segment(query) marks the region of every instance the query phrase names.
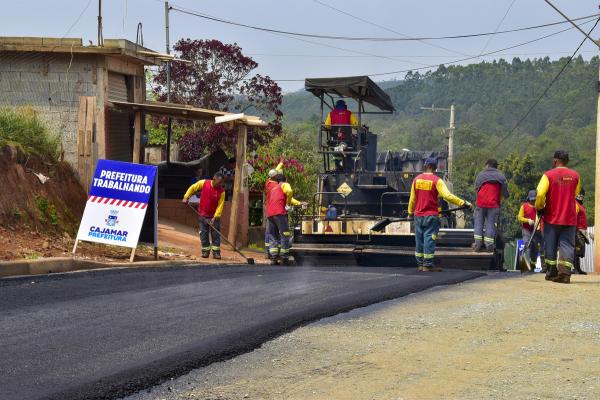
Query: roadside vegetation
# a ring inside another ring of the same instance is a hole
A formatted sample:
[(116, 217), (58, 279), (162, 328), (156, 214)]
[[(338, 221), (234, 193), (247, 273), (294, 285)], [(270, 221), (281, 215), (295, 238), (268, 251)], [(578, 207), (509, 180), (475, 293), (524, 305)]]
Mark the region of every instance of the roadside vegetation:
[(47, 161), (57, 161), (59, 156), (60, 148), (60, 141), (57, 135), (51, 132), (48, 128), (39, 118), (35, 110), (31, 107), (23, 107), (19, 108), (0, 108), (0, 146), (8, 144), (19, 147), (28, 155), (36, 155)]

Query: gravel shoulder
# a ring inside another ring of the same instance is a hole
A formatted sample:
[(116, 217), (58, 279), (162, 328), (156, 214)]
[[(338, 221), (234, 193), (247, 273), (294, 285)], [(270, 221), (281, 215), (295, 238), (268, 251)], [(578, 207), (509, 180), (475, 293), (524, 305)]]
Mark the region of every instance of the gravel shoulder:
[(128, 398), (132, 400), (220, 399), (473, 399), (600, 399), (600, 276), (574, 276), (572, 285), (560, 285), (544, 281), (542, 275), (515, 276), (511, 274), (499, 274), (453, 286), (430, 290), (328, 319), (296, 330), (269, 342), (253, 352), (197, 370), (176, 380)]

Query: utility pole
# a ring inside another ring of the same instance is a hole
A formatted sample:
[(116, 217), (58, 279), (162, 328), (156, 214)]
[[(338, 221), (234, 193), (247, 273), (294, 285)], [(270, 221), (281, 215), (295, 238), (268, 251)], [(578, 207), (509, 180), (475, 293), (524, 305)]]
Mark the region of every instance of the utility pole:
[[(170, 48), (169, 25), (169, 13), (170, 9), (168, 1), (165, 1), (165, 16), (166, 50), (166, 54), (170, 54)], [(168, 119), (167, 131), (166, 156), (166, 161), (168, 165), (170, 163), (171, 153), (171, 146), (172, 124), (172, 119), (170, 116)], [(166, 66), (167, 82), (167, 102), (171, 102), (171, 65), (169, 59)]]
[(102, 21), (102, 0), (99, 0), (98, 3), (98, 18), (97, 16), (98, 22), (98, 46), (101, 47), (103, 46), (103, 42)]
[(444, 130), (448, 135), (448, 149), (447, 172), (448, 180), (451, 186), (452, 184), (453, 169), (454, 157), (454, 144), (455, 122), (455, 107), (453, 103), (449, 108), (436, 107), (433, 105), (430, 107), (421, 107), (422, 110), (433, 111), (450, 111), (450, 116), (449, 127)]

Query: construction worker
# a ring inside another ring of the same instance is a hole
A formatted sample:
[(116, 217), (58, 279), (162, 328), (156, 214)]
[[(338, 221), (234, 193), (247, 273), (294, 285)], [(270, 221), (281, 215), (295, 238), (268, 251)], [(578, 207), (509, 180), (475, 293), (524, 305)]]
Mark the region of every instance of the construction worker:
[[(280, 248), (280, 236), (274, 237), (274, 232), (270, 225), (269, 219), (267, 217), (265, 224), (265, 254), (267, 259), (271, 259), (270, 250), (271, 243), (275, 243), (277, 246), (277, 248)], [(280, 184), (277, 180), (277, 176), (283, 173), (283, 162), (280, 162), (276, 167), (268, 172), (268, 179), (265, 184), (265, 193), (268, 193), (274, 186)]]
[(575, 197), (578, 204), (577, 224), (576, 228), (577, 230), (575, 240), (575, 248), (574, 269), (579, 274), (586, 275), (587, 273), (581, 269), (581, 264), (580, 260), (585, 256), (585, 245), (590, 243), (590, 236), (587, 231), (588, 228), (586, 211), (583, 203), (585, 192), (582, 187), (580, 193)]
[[(287, 209), (288, 205), (294, 206), (306, 204), (293, 198), (293, 191), (289, 183), (285, 182), (285, 176), (281, 173), (275, 177), (276, 184), (269, 185), (266, 195), (266, 211), (271, 237), (271, 242), (269, 246), (269, 251), (272, 265), (278, 265), (280, 260), (285, 265), (289, 265), (289, 258), (290, 242), (292, 233), (289, 228), (288, 214)], [(280, 245), (275, 241), (278, 236), (280, 239)]]
[(472, 205), (468, 202), (459, 198), (451, 193), (442, 179), (435, 175), (437, 167), (437, 160), (433, 158), (427, 158), (424, 164), (425, 172), (419, 175), (413, 180), (408, 208), (409, 218), (414, 217), (416, 247), (415, 254), (419, 271), (441, 271), (442, 269), (434, 266), (434, 255), (437, 235), (440, 227), (440, 221), (438, 207), (438, 199), (441, 197), (448, 202), (459, 206), (466, 205), (472, 209)]
[(347, 106), (344, 100), (340, 99), (335, 104), (335, 108), (329, 112), (325, 122), (326, 126), (330, 127), (341, 126), (332, 134), (341, 142), (347, 142), (350, 138), (352, 127), (358, 127), (358, 121), (354, 114), (346, 108)]
[(541, 220), (538, 224), (537, 229), (535, 228), (537, 220), (537, 212), (535, 206), (535, 202), (537, 194), (536, 190), (530, 190), (527, 195), (527, 201), (521, 205), (518, 214), (518, 220), (522, 225), (522, 237), (525, 244), (527, 244), (531, 238), (531, 244), (528, 250), (529, 252), (528, 257), (534, 264), (536, 261), (539, 253), (541, 253), (542, 272), (545, 272), (545, 266), (543, 252), (543, 240), (541, 226)]
[(484, 248), (488, 251), (495, 251), (496, 225), (500, 210), (500, 203), (502, 198), (509, 198), (507, 181), (503, 173), (498, 170), (498, 162), (494, 159), (488, 159), (485, 165), (485, 169), (478, 174), (475, 181), (475, 187), (477, 195), (476, 200), (476, 207), (474, 211), (474, 240), (473, 247), (474, 251), (480, 251)]
[(201, 193), (198, 209), (199, 219), (199, 226), (201, 245), (201, 254), (202, 258), (208, 258), (211, 251), (214, 259), (221, 259), (220, 246), (220, 218), (222, 214), (225, 200), (224, 177), (220, 171), (214, 174), (213, 179), (203, 179), (190, 186), (183, 197), (183, 203), (187, 204), (191, 196), (199, 190)]
[(547, 267), (546, 280), (567, 284), (570, 283), (571, 270), (573, 265), (578, 206), (575, 197), (580, 193), (581, 183), (579, 173), (566, 167), (570, 159), (567, 151), (559, 150), (554, 153), (553, 162), (554, 168), (544, 173), (537, 187), (536, 209), (543, 214), (544, 221), (545, 263)]

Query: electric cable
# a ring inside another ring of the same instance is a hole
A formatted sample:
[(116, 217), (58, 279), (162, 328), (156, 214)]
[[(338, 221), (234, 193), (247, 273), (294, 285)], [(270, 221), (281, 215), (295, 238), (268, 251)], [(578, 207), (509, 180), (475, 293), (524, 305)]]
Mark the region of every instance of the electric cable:
[[(170, 9), (174, 11), (222, 23), (255, 30), (292, 36), (297, 36), (323, 39), (357, 41), (412, 41), (456, 39), (477, 37), (493, 35), (503, 34), (541, 28), (568, 23), (567, 21), (563, 21), (502, 31), (460, 35), (456, 35), (433, 37), (408, 37), (404, 38), (378, 37), (357, 37), (313, 34), (280, 30), (256, 26), (227, 20), (202, 13), (178, 7), (171, 6)], [(572, 20), (584, 20), (598, 17), (600, 13), (578, 18)]]
[[(451, 61), (435, 64), (431, 64), (427, 66), (416, 68), (393, 71), (378, 73), (364, 74), (372, 77), (375, 76), (382, 76), (429, 69), (437, 67), (441, 65), (450, 65), (479, 58), (480, 57), (498, 53), (540, 41), (574, 29), (574, 27), (569, 27), (549, 34), (524, 42), (513, 45), (500, 49), (484, 53), (478, 56), (474, 56)], [(303, 82), (305, 79), (273, 79), (279, 82)], [(581, 26), (594, 21), (587, 21), (579, 25)]]
[[(313, 0), (313, 2), (337, 12), (362, 22), (406, 38), (411, 38), (410, 36), (397, 31), (382, 25), (373, 22), (352, 14), (344, 10), (342, 10), (323, 2), (319, 0)], [(468, 54), (462, 53), (437, 44), (427, 42), (426, 40), (419, 40), (420, 42), (429, 46), (444, 50), (451, 53), (458, 54), (464, 56), (468, 56)]]
[[(498, 148), (504, 141), (510, 137), (525, 120), (548, 92), (553, 85), (559, 78), (564, 71), (571, 62), (585, 42), (588, 40), (586, 35), (580, 43), (575, 50), (549, 84), (542, 93), (529, 108), (526, 113), (522, 116), (509, 132), (493, 147), (494, 150)], [(590, 30), (587, 35), (589, 36), (600, 22), (600, 18), (596, 20), (594, 26)]]
[[(498, 31), (512, 8), (516, 1), (517, 0), (512, 0), (503, 16), (496, 27), (495, 32), (499, 32)], [(490, 35), (487, 40), (484, 46), (480, 52), (480, 54), (484, 53), (486, 51), (494, 36)]]

